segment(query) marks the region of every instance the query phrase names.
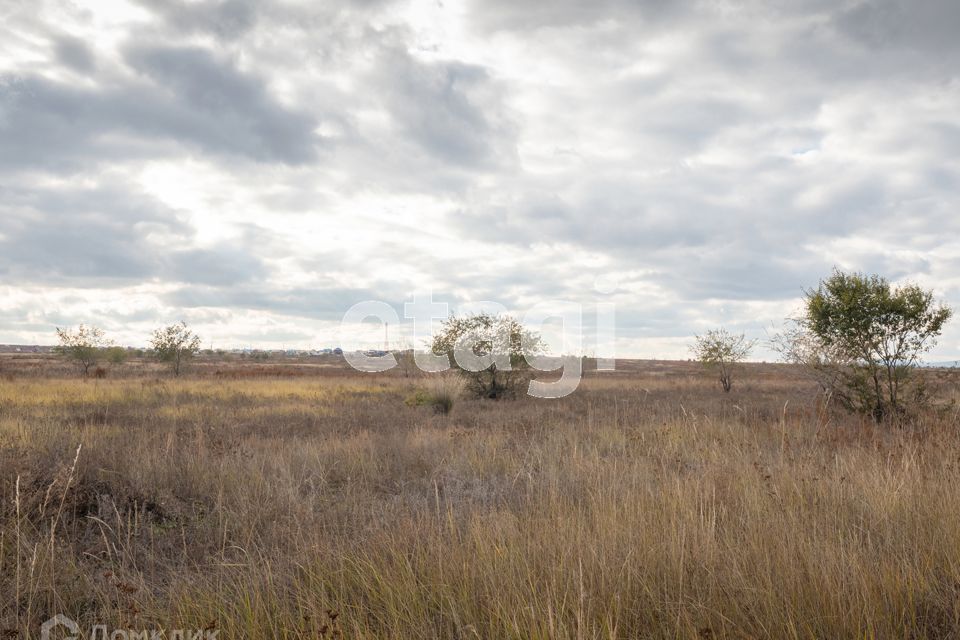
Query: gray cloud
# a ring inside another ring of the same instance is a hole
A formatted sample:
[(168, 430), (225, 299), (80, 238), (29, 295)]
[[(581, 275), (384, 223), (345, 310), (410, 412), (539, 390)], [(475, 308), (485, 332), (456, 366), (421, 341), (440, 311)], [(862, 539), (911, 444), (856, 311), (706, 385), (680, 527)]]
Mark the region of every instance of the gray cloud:
[(208, 50), (200, 48), (133, 45), (126, 50), (127, 61), (159, 90), (152, 95), (151, 117), (139, 123), (141, 130), (199, 143), (201, 147), (245, 156), (260, 160), (298, 164), (316, 159), (319, 140), (312, 130), (319, 124), (310, 114), (284, 107), (265, 92), (266, 79), (238, 71), (230, 62), (218, 58)]
[(875, 49), (892, 48), (911, 48), (939, 55), (947, 51), (954, 52), (960, 50), (960, 41), (957, 37), (957, 30), (960, 25), (960, 5), (951, 0), (927, 0), (923, 2), (914, 2), (907, 0), (859, 0), (847, 8), (839, 10), (835, 16), (836, 25), (845, 33)]
[(170, 280), (220, 286), (233, 286), (266, 276), (268, 272), (262, 261), (243, 248), (223, 245), (211, 248), (181, 250), (167, 256), (169, 265), (165, 273)]
[[(0, 165), (11, 167), (37, 166), (54, 170), (77, 170), (91, 162), (176, 155), (180, 146), (209, 153), (238, 156), (261, 162), (304, 163), (316, 160), (321, 141), (313, 131), (318, 123), (311, 115), (281, 105), (266, 93), (263, 79), (237, 70), (232, 64), (201, 48), (130, 45), (126, 52), (129, 63), (140, 73), (138, 80), (108, 78), (104, 86), (93, 88), (66, 84), (31, 75), (0, 80), (0, 101), (3, 117), (0, 121)], [(59, 55), (72, 55), (74, 69), (83, 55), (76, 50)]]
[(345, 288), (326, 284), (315, 288), (297, 287), (288, 287), (281, 290), (268, 286), (238, 286), (229, 288), (210, 286), (186, 286), (164, 296), (164, 302), (173, 307), (182, 308), (217, 308), (268, 311), (295, 317), (339, 321), (347, 309), (359, 302), (367, 300), (385, 300), (384, 292), (361, 288)]
[(267, 270), (260, 258), (252, 254), (242, 242), (240, 246), (223, 245), (207, 248), (177, 249), (173, 247), (192, 244), (195, 231), (180, 215), (149, 196), (133, 191), (108, 187), (84, 189), (0, 189), (0, 274), (19, 283), (84, 287), (115, 287), (147, 281), (169, 281), (222, 286), (230, 286), (266, 277)]
[[(187, 34), (212, 35), (223, 41), (237, 41), (257, 29), (279, 27), (289, 31), (343, 26), (348, 27), (369, 15), (375, 15), (386, 6), (392, 4), (396, 0), (352, 0), (346, 3), (335, 0), (317, 0), (301, 4), (269, 0), (134, 0), (139, 4), (159, 17), (163, 24), (154, 27), (167, 37), (175, 38)], [(335, 36), (334, 32), (323, 35)]]
[(239, 37), (251, 29), (256, 24), (258, 3), (248, 0), (206, 0), (198, 2), (190, 2), (182, 0), (138, 0), (141, 4), (160, 15), (174, 32), (185, 33), (212, 33), (221, 38), (229, 40)]
[(690, 2), (679, 2), (668, 0), (595, 0), (591, 2), (580, 2), (576, 0), (560, 0), (548, 3), (528, 2), (512, 2), (508, 0), (475, 0), (472, 5), (473, 17), (482, 28), (493, 30), (514, 30), (577, 25), (592, 25), (605, 20), (662, 20), (673, 14), (680, 6), (694, 4)]
[(60, 35), (54, 39), (55, 54), (58, 60), (64, 65), (79, 73), (89, 74), (95, 70), (96, 64), (95, 55), (87, 44), (81, 39), (66, 35)]
[[(483, 195), (470, 207), (450, 217), (465, 236), (480, 237), (492, 243), (531, 247), (539, 243), (567, 244), (607, 254), (618, 269), (648, 269), (651, 281), (685, 299), (776, 300), (796, 297), (835, 266), (853, 261), (858, 268), (884, 273), (893, 278), (930, 272), (930, 263), (910, 252), (896, 254), (893, 249), (929, 247), (942, 243), (944, 230), (960, 231), (960, 223), (948, 209), (929, 205), (938, 198), (950, 200), (960, 180), (937, 171), (917, 174), (909, 187), (889, 185), (880, 174), (846, 166), (847, 176), (806, 169), (788, 161), (752, 164), (749, 184), (737, 182), (742, 173), (708, 169), (677, 170), (671, 177), (659, 176), (653, 183), (631, 174), (604, 179), (593, 176), (529, 191), (503, 203), (503, 192)], [(825, 252), (828, 242), (847, 239), (865, 244), (866, 251), (857, 255)], [(824, 189), (824, 195), (806, 203), (806, 190), (811, 187)]]
[(387, 48), (382, 51), (377, 80), (387, 107), (405, 135), (424, 151), (442, 162), (462, 167), (480, 167), (497, 163), (500, 159), (509, 160), (513, 152), (509, 145), (510, 123), (500, 104), (496, 89), (486, 70), (482, 67), (454, 62), (426, 63), (417, 61), (404, 51), (397, 48)]
[(158, 275), (160, 268), (157, 252), (145, 239), (151, 231), (182, 238), (189, 228), (171, 212), (151, 198), (138, 194), (107, 188), (108, 189), (3, 190), (0, 210), (0, 271), (13, 281), (51, 284), (72, 281), (82, 286), (95, 286), (99, 283), (148, 280)]

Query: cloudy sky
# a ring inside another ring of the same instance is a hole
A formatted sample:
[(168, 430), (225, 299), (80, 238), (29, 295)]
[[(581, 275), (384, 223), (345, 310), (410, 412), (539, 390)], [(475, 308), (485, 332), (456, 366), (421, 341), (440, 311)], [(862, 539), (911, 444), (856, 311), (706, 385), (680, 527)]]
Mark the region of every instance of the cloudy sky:
[[(953, 0), (551, 0), (298, 1), (292, 0), (0, 0), (0, 343), (51, 343), (54, 325), (99, 324), (119, 343), (144, 344), (155, 325), (185, 318), (214, 346), (329, 346), (345, 309), (363, 299), (381, 299), (400, 307), (418, 290), (455, 305), (483, 299), (498, 302), (517, 313), (547, 299), (616, 304), (620, 355), (686, 358), (689, 336), (719, 324), (760, 338), (796, 309), (801, 293), (837, 266), (920, 282), (960, 307), (960, 4)], [(953, 322), (933, 357), (960, 357), (960, 323)]]

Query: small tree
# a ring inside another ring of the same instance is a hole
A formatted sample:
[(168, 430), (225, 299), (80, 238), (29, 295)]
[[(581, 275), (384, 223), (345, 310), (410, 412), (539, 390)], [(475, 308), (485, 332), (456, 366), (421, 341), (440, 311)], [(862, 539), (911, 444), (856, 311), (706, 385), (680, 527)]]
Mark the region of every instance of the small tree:
[(126, 362), (128, 355), (127, 349), (119, 346), (113, 346), (106, 349), (105, 353), (106, 359), (111, 365), (121, 365)]
[(55, 348), (55, 352), (75, 362), (81, 370), (84, 376), (88, 376), (91, 368), (95, 366), (103, 355), (104, 349), (111, 344), (105, 337), (103, 330), (97, 327), (81, 324), (76, 330), (56, 328), (56, 332), (59, 340), (59, 345)]
[(398, 348), (392, 352), (397, 362), (399, 372), (404, 378), (419, 377), (424, 373), (417, 365), (415, 350), (412, 344), (404, 338), (398, 343)]
[(882, 276), (835, 271), (831, 277), (822, 281), (817, 289), (807, 291), (803, 313), (788, 332), (780, 337), (780, 350), (788, 359), (806, 366), (815, 376), (823, 388), (838, 399), (844, 407), (852, 411), (870, 415), (879, 423), (886, 417), (903, 414), (909, 400), (906, 391), (911, 385), (913, 372), (921, 357), (933, 347), (945, 324), (952, 316), (952, 309), (934, 300), (933, 293), (911, 284), (895, 288)]
[(734, 335), (723, 329), (714, 329), (701, 336), (695, 336), (695, 342), (689, 347), (697, 359), (707, 367), (718, 371), (722, 388), (728, 394), (732, 388), (732, 376), (735, 365), (747, 358), (755, 345), (755, 341), (746, 339), (744, 334)]
[[(433, 339), (431, 349), (435, 355), (447, 355), (452, 365), (463, 376), (467, 389), (478, 397), (497, 399), (515, 396), (522, 384), (529, 381), (532, 373), (524, 355), (534, 356), (543, 352), (543, 344), (541, 338), (533, 332), (527, 330), (513, 317), (481, 313), (467, 316), (452, 316), (445, 321), (441, 331)], [(481, 370), (479, 362), (488, 362)]]
[(201, 342), (200, 338), (189, 329), (186, 323), (182, 322), (155, 330), (151, 342), (152, 349), (156, 358), (162, 362), (166, 362), (171, 366), (175, 376), (179, 376), (183, 366), (186, 361), (193, 358), (199, 351)]

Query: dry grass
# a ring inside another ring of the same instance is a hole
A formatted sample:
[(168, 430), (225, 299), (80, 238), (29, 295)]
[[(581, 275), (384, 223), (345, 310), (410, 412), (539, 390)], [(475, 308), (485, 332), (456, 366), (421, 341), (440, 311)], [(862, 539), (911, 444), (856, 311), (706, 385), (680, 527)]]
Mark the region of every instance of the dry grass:
[(911, 430), (884, 431), (818, 410), (813, 391), (796, 383), (788, 369), (757, 366), (728, 396), (685, 365), (652, 367), (589, 378), (575, 396), (559, 401), (494, 402), (459, 399), (448, 416), (404, 403), (413, 383), (399, 377), (301, 376), (249, 379), (242, 373), (175, 380), (137, 378), (88, 381), (30, 376), (0, 383), (0, 637), (36, 637), (41, 621), (60, 612), (85, 623), (127, 629), (217, 628), (222, 638), (309, 637), (392, 638), (939, 638), (960, 636), (960, 440), (955, 412), (931, 417)]

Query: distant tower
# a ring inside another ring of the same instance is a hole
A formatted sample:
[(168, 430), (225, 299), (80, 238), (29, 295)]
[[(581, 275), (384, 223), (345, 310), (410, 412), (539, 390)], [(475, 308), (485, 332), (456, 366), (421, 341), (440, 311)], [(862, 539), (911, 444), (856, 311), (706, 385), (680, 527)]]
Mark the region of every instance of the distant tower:
[(389, 338), (388, 334), (389, 324), (385, 322), (384, 327), (385, 330), (384, 335), (384, 351), (389, 353)]

